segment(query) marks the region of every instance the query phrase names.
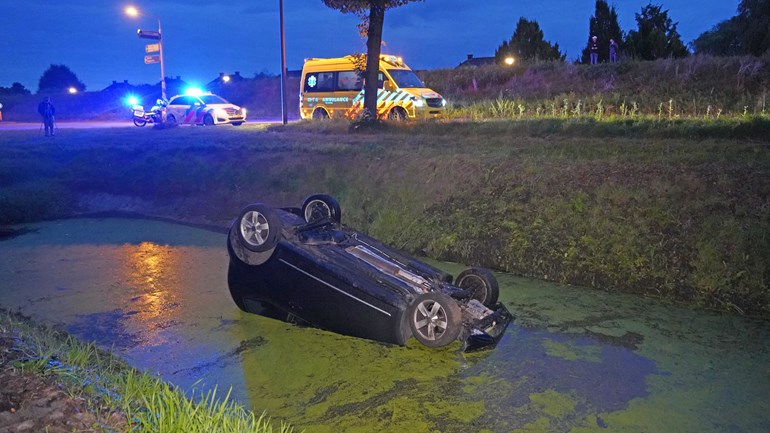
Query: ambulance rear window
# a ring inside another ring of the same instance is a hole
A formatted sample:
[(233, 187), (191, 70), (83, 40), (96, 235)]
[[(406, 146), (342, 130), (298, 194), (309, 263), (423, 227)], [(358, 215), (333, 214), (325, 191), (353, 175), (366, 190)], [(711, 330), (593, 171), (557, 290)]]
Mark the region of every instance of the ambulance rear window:
[(334, 91), (334, 72), (319, 72), (317, 73), (306, 74), (304, 86), (305, 92), (330, 92)]

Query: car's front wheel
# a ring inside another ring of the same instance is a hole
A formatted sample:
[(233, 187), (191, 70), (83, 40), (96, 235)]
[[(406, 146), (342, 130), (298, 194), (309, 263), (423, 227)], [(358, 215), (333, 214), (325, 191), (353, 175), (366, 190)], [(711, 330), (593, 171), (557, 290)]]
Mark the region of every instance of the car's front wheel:
[(238, 238), (242, 246), (251, 251), (256, 252), (265, 252), (275, 247), (279, 240), (281, 229), (281, 221), (272, 208), (262, 203), (255, 203), (248, 206), (241, 211), (237, 224), (237, 230)]
[(456, 302), (450, 297), (442, 293), (430, 292), (419, 295), (408, 308), (407, 312), (412, 333), (419, 342), (429, 347), (441, 347), (450, 344), (459, 336), (461, 329), (462, 313)]
[(499, 288), (497, 280), (489, 270), (484, 268), (469, 268), (459, 274), (455, 281), (455, 285), (464, 289), (470, 289), (473, 293), (472, 297), (480, 302), (489, 309), (497, 303), (499, 295)]
[(388, 119), (394, 121), (403, 121), (407, 119), (407, 114), (405, 110), (401, 107), (394, 107), (388, 114)]
[(172, 114), (168, 114), (166, 118), (165, 125), (166, 128), (172, 128), (177, 126), (178, 124), (176, 117)]
[(215, 125), (215, 122), (213, 116), (210, 114), (206, 114), (203, 120), (203, 124), (206, 126), (211, 126)]

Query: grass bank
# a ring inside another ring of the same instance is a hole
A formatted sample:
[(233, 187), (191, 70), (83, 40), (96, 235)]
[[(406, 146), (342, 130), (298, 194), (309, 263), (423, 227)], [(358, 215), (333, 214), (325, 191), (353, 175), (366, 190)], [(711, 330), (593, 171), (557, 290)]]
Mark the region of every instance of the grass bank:
[(713, 120), (652, 120), (532, 119), (477, 122), (464, 121), (393, 125), (375, 134), (350, 133), (345, 122), (298, 123), (285, 127), (188, 127), (171, 130), (123, 129), (93, 131), (65, 131), (50, 141), (29, 132), (7, 132), (0, 135), (0, 222), (8, 224), (103, 210), (124, 210), (225, 225), (249, 202), (262, 201), (282, 206), (298, 205), (305, 196), (322, 191), (339, 197), (345, 222), (402, 249), (440, 259), (468, 263), (547, 280), (679, 300), (698, 306), (770, 317), (770, 151), (767, 119), (758, 117)]
[[(120, 431), (156, 433), (197, 432), (268, 433), (273, 431), (274, 425), (264, 414), (258, 416), (229, 399), (229, 394), (216, 389), (203, 393), (195, 393), (189, 398), (179, 389), (163, 382), (158, 378), (136, 370), (121, 360), (96, 348), (94, 343), (86, 344), (66, 334), (34, 323), (22, 316), (0, 309), (0, 333), (3, 343), (2, 370), (12, 369), (26, 375), (29, 382), (34, 377), (42, 377), (62, 390), (76, 406), (75, 410), (42, 416), (38, 413), (29, 413), (32, 418), (25, 422), (21, 421), (28, 406), (35, 406), (32, 402), (13, 402), (20, 407), (3, 408), (12, 409), (19, 426), (47, 431), (56, 424), (62, 424), (61, 418), (74, 418), (78, 409), (89, 412), (92, 417), (91, 431), (115, 432)], [(2, 390), (4, 394), (23, 394), (25, 380), (13, 380), (17, 386)], [(294, 430), (281, 422), (275, 429), (281, 433), (289, 433)]]

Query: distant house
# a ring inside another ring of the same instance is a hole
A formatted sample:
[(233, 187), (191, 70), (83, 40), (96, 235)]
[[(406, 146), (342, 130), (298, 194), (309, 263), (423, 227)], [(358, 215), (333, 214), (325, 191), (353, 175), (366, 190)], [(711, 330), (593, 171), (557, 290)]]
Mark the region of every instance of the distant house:
[(472, 54), (468, 54), (467, 59), (458, 65), (457, 68), (473, 68), (488, 65), (493, 65), (495, 62), (495, 57), (476, 57)]
[(206, 85), (206, 89), (213, 91), (217, 91), (224, 85), (231, 83), (237, 83), (241, 82), (245, 80), (245, 78), (241, 76), (239, 71), (235, 71), (234, 73), (230, 74), (231, 73), (220, 72), (218, 77), (211, 81)]
[(111, 93), (118, 93), (122, 94), (131, 93), (135, 92), (138, 86), (130, 85), (126, 79), (120, 82), (113, 80), (111, 84), (100, 92)]

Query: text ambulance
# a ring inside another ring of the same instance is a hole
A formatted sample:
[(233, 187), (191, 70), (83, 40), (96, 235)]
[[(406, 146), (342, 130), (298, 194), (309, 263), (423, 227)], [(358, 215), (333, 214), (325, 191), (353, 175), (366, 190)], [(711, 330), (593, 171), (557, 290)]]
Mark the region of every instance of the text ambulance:
[[(352, 55), (340, 58), (319, 59), (315, 58), (306, 60), (303, 67), (300, 88), (300, 114), (303, 119), (315, 119), (344, 117), (350, 119), (356, 119), (363, 110), (364, 98), (363, 81), (355, 68), (355, 59)], [(445, 110), (445, 101), (440, 94), (426, 87), (420, 79), (400, 58), (389, 55), (381, 55), (379, 65), (378, 97), (377, 110), (378, 117), (392, 119), (430, 118), (441, 117)]]

